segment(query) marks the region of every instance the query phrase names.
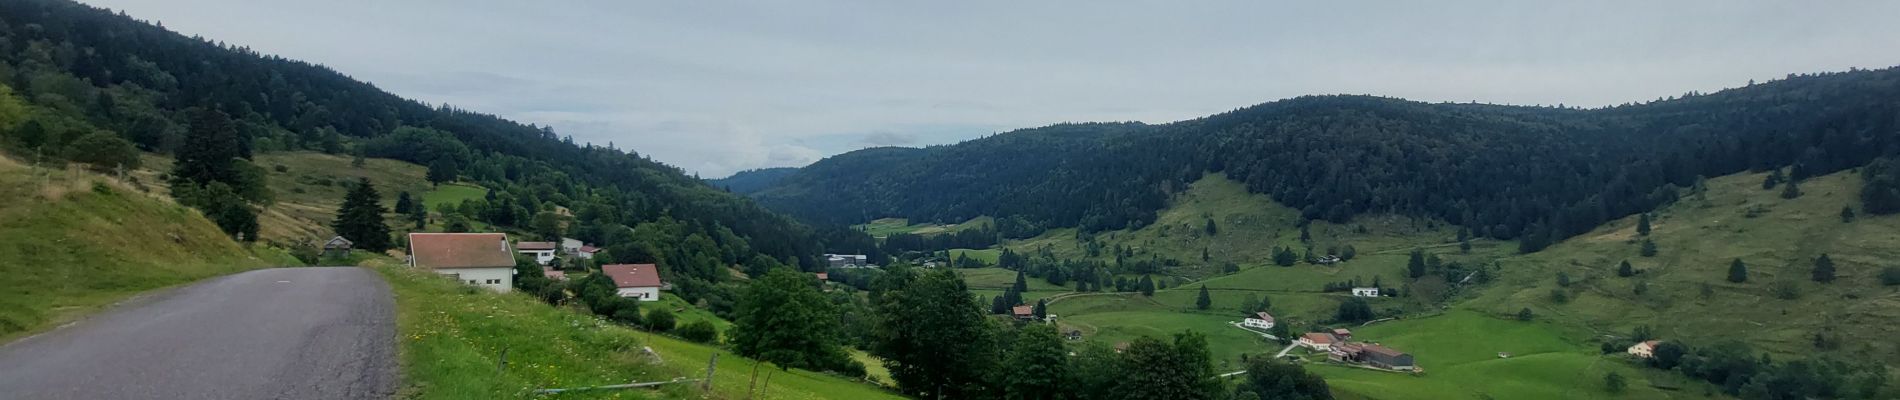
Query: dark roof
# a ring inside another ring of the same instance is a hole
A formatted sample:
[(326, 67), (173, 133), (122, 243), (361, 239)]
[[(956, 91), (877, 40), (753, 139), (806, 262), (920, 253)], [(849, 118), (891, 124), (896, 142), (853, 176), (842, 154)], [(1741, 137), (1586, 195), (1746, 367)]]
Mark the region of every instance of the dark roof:
[(1399, 351), (1375, 344), (1363, 345), (1363, 351), (1370, 353), (1377, 354), (1389, 357), (1397, 357), (1406, 355), (1406, 353)]
[(1257, 312), (1254, 318), (1270, 322), (1275, 321), (1275, 320), (1269, 313), (1265, 312)]
[(557, 244), (553, 242), (537, 242), (523, 241), (516, 244), (517, 250), (554, 250), (557, 246)]
[(343, 248), (352, 247), (353, 242), (341, 236), (336, 236), (326, 242), (324, 246), (325, 249)]
[(661, 287), (662, 283), (657, 266), (653, 264), (613, 264), (602, 266), (603, 272), (614, 281), (616, 287), (623, 288), (646, 287)]
[(410, 233), (411, 255), (416, 266), (430, 268), (480, 268), (511, 267), (515, 265), (514, 254), (509, 248), (505, 234), (497, 233)]

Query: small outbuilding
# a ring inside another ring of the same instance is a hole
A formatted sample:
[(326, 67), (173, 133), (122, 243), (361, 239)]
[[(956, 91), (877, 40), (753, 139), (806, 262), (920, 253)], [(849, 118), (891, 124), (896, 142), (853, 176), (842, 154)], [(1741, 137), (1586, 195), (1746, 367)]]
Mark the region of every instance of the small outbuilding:
[(341, 236), (336, 236), (324, 243), (322, 247), (322, 256), (334, 258), (339, 257), (347, 257), (353, 246), (353, 242)]

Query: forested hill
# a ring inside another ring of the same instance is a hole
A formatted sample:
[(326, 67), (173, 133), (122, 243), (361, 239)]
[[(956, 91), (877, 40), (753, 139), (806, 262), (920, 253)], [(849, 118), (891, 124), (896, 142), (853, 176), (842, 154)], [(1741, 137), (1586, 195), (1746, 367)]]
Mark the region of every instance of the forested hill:
[[(550, 225), (574, 237), (607, 244), (620, 261), (665, 260), (684, 269), (706, 269), (709, 277), (726, 275), (723, 266), (761, 254), (776, 260), (801, 260), (812, 266), (820, 246), (811, 230), (793, 220), (701, 182), (674, 168), (622, 149), (577, 144), (546, 127), (522, 124), (485, 114), (408, 100), (319, 65), (262, 54), (246, 48), (181, 35), (124, 15), (65, 0), (9, 0), (0, 3), (0, 80), (27, 106), (25, 122), (5, 127), (0, 143), (15, 154), (69, 154), (78, 137), (99, 133), (107, 143), (124, 139), (144, 151), (170, 155), (199, 130), (231, 127), (237, 137), (235, 155), (248, 160), (253, 152), (303, 150), (397, 159), (431, 167), (432, 180), (466, 179), (492, 189), (489, 196), (453, 210), (482, 222), (527, 231), (538, 214), (563, 207), (573, 212), (572, 222)], [(624, 233), (651, 224), (658, 225), (634, 235), (661, 234), (672, 239), (663, 247), (638, 243)]]
[(792, 167), (779, 167), (775, 168), (762, 168), (741, 171), (725, 178), (706, 180), (710, 184), (734, 193), (747, 194), (759, 191), (772, 186), (785, 177), (797, 172), (798, 168)]
[(1089, 231), (1147, 225), (1170, 195), (1206, 172), (1219, 171), (1302, 211), (1305, 218), (1341, 221), (1365, 212), (1394, 212), (1437, 217), (1470, 227), (1475, 233), (1502, 239), (1523, 238), (1528, 251), (1540, 248), (1549, 240), (1581, 233), (1609, 219), (1650, 209), (1675, 195), (1666, 188), (1692, 186), (1699, 177), (1788, 166), (1794, 180), (1854, 167), (1895, 151), (1900, 142), (1900, 70), (1886, 69), (1803, 75), (1721, 91), (1597, 109), (1429, 103), (1365, 96), (1309, 96), (1267, 103), (1207, 117), (1163, 125), (1115, 124), (1068, 124), (1021, 130), (952, 145), (923, 149), (860, 151), (823, 160), (754, 195), (769, 207), (822, 223), (854, 223), (880, 217), (907, 217), (914, 221), (960, 221), (985, 214), (1036, 227), (1079, 226)]

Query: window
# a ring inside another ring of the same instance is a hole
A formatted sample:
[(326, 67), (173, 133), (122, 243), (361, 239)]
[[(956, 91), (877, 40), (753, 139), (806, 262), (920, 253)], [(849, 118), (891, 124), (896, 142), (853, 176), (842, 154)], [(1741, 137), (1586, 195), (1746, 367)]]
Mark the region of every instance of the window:
[(490, 279), (486, 281), (489, 284), (500, 284), (502, 280), (498, 279)]

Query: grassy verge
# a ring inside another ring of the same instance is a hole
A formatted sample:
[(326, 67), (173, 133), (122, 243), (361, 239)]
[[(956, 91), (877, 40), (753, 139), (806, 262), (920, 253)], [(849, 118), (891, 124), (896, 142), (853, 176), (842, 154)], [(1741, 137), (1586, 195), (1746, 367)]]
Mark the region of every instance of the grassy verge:
[[(696, 383), (663, 385), (656, 389), (579, 392), (549, 397), (572, 398), (746, 398), (754, 363), (720, 349), (621, 327), (572, 310), (550, 307), (522, 294), (499, 295), (463, 286), (427, 272), (387, 265), (376, 267), (390, 282), (398, 302), (398, 329), (406, 380), (403, 396), (422, 399), (521, 398), (534, 388), (588, 386), (704, 377), (708, 359), (714, 354), (720, 355), (711, 392), (701, 392)], [(772, 372), (769, 385), (763, 385), (769, 367), (759, 366), (758, 375), (765, 399), (861, 399), (898, 398), (873, 386), (830, 375), (797, 370)], [(507, 366), (499, 368), (502, 350), (507, 349)]]
[(0, 256), (0, 334), (0, 342), (55, 326), (141, 292), (265, 266), (295, 264), (294, 260), (275, 250), (262, 250), (255, 254), (231, 240), (197, 212), (114, 179), (82, 171), (31, 168), (0, 157)]

